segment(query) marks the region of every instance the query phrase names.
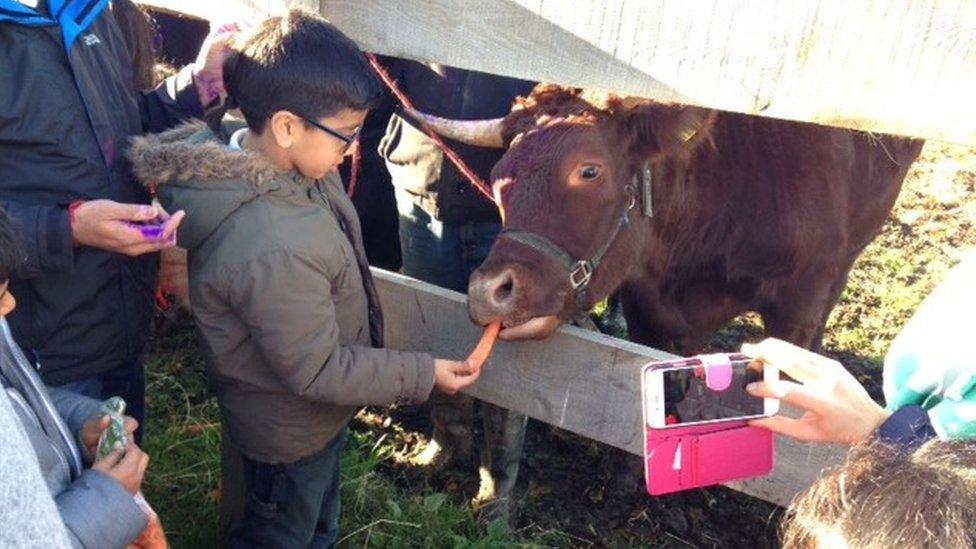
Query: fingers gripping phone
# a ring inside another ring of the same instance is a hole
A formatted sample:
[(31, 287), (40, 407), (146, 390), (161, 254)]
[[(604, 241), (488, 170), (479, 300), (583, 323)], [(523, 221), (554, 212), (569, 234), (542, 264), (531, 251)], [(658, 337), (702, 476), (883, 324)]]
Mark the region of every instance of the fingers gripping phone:
[(780, 377), (776, 368), (758, 361), (753, 361), (743, 355), (731, 355), (731, 381), (724, 389), (716, 390), (708, 386), (704, 364), (694, 358), (677, 360), (670, 364), (646, 371), (645, 390), (647, 421), (649, 426), (656, 429), (673, 428), (737, 420), (746, 420), (774, 415), (778, 412), (779, 400), (752, 396), (744, 389), (748, 384), (757, 381), (773, 381)]

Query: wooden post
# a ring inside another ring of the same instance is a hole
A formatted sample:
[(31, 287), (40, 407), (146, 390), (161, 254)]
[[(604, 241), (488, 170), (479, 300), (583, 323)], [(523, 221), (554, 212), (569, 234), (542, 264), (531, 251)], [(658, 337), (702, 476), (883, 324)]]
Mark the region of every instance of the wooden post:
[[(522, 413), (544, 422), (639, 455), (643, 452), (642, 410), (639, 375), (641, 367), (649, 361), (671, 358), (668, 354), (630, 342), (572, 327), (565, 327), (544, 342), (499, 343), (484, 368), (480, 380), (469, 392), (473, 396)], [(373, 270), (385, 313), (386, 343), (390, 348), (431, 352), (436, 356), (459, 359), (465, 357), (479, 340), (481, 329), (469, 322), (464, 295), (385, 271)], [(836, 446), (806, 444), (778, 437), (775, 469), (770, 476), (729, 485), (734, 489), (782, 505), (788, 504), (796, 494), (811, 484), (824, 468), (840, 463), (844, 449)]]

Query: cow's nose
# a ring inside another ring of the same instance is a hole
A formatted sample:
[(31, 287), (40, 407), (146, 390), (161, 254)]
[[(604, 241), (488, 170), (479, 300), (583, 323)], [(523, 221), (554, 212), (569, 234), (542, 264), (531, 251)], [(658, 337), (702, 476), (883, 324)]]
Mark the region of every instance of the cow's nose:
[(519, 287), (517, 275), (512, 269), (506, 269), (496, 274), (488, 275), (476, 272), (472, 278), (469, 290), (469, 308), (473, 318), (480, 323), (485, 324), (509, 314), (515, 307), (518, 296)]
[(511, 269), (507, 269), (501, 273), (488, 281), (486, 291), (487, 297), (492, 307), (499, 311), (508, 312), (514, 305), (517, 294), (516, 276)]

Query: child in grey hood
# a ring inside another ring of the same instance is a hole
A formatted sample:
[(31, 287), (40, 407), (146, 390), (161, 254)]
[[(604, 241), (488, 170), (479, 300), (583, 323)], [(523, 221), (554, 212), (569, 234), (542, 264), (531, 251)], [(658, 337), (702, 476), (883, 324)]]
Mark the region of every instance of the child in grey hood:
[[(131, 436), (136, 427), (136, 421), (127, 417), (126, 428), (130, 439), (123, 458), (118, 451), (100, 460), (94, 459), (95, 448), (102, 433), (108, 425), (99, 401), (55, 387), (46, 387), (13, 338), (5, 317), (17, 306), (14, 297), (9, 291), (9, 277), (22, 266), (23, 255), (11, 218), (0, 208), (0, 385), (2, 406), (12, 409), (20, 434), (10, 432), (9, 424), (0, 423), (0, 495), (0, 546), (51, 546), (41, 542), (57, 534), (57, 529), (44, 533), (32, 527), (17, 533), (18, 519), (49, 521), (50, 508), (42, 499), (53, 500), (70, 544), (75, 547), (97, 549), (124, 548), (135, 540), (146, 526), (146, 516), (132, 497), (139, 490), (149, 457), (132, 442)], [(49, 492), (44, 499), (40, 494), (24, 492), (38, 468)], [(8, 470), (4, 465), (18, 460), (9, 453), (21, 453), (26, 451), (31, 463), (22, 469)], [(6, 444), (23, 439), (23, 434), (30, 443), (25, 450), (23, 444)], [(6, 480), (12, 477), (24, 485), (13, 486)], [(27, 537), (13, 541), (20, 534)], [(7, 512), (13, 513), (8, 522)]]

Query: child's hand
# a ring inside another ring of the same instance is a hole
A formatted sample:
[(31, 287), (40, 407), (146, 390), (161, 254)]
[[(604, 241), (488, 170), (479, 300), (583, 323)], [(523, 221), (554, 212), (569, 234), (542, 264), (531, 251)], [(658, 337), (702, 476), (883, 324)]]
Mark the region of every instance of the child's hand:
[(741, 349), (743, 353), (775, 367), (796, 381), (781, 380), (751, 383), (746, 388), (753, 396), (778, 399), (805, 411), (798, 420), (781, 415), (750, 421), (751, 425), (767, 428), (777, 433), (806, 441), (855, 443), (867, 439), (891, 414), (873, 401), (862, 385), (838, 362), (780, 340), (770, 338), (756, 345), (744, 344)]
[[(102, 414), (93, 415), (83, 426), (79, 437), (86, 453), (86, 459), (91, 460), (93, 456), (97, 455), (97, 447), (103, 432), (108, 428), (110, 419), (108, 415)], [(124, 427), (130, 441), (132, 440), (133, 434), (138, 426), (138, 422), (133, 418), (129, 416), (124, 416)]]
[(480, 369), (475, 367), (467, 361), (462, 362), (443, 359), (435, 359), (435, 387), (446, 394), (453, 394), (474, 384), (480, 374)]
[(132, 442), (126, 448), (124, 456), (120, 450), (116, 450), (104, 458), (96, 461), (92, 467), (93, 470), (99, 471), (111, 477), (117, 481), (130, 493), (134, 495), (140, 491), (144, 475), (149, 462), (149, 456)]
[(223, 64), (233, 54), (231, 44), (233, 39), (246, 25), (236, 22), (221, 25), (215, 29), (211, 28), (199, 51), (198, 56), (194, 64), (193, 75), (202, 106), (206, 107), (215, 100), (226, 95), (224, 83)]

